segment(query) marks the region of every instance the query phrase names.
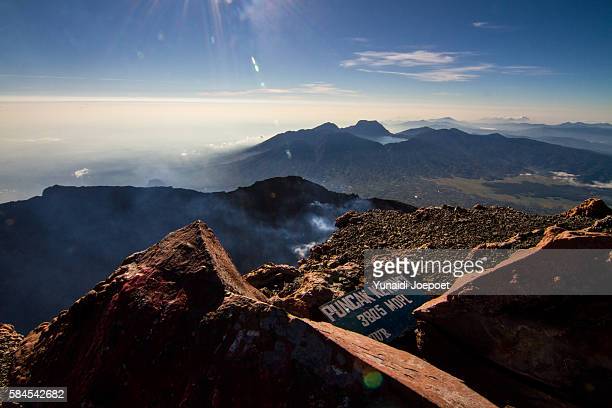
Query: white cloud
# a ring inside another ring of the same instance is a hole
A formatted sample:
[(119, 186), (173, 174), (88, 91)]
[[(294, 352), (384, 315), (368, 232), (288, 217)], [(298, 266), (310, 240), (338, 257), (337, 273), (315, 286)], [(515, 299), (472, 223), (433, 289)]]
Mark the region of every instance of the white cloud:
[(493, 24), (489, 22), (483, 21), (476, 21), (472, 23), (472, 26), (476, 28), (497, 30), (501, 30), (509, 28), (508, 26), (503, 25)]
[(299, 88), (294, 88), (290, 91), (296, 92), (295, 93), (314, 94), (355, 94), (356, 91), (345, 89), (338, 88), (331, 84), (323, 82), (315, 82), (315, 83), (302, 84)]
[[(461, 56), (474, 55), (469, 52), (435, 52), (423, 50), (409, 52), (373, 51), (367, 51), (354, 53), (354, 58), (341, 61), (340, 65), (345, 68), (357, 70), (363, 72), (400, 76), (426, 82), (459, 82), (473, 80), (488, 72), (493, 73), (513, 75), (540, 75), (551, 74), (550, 70), (544, 67), (525, 65), (518, 65), (498, 66), (492, 63), (480, 62), (468, 64), (460, 62)], [(487, 22), (474, 22), (478, 28)]]
[[(479, 77), (478, 73), (492, 68), (492, 64), (481, 64), (465, 66), (457, 66), (459, 56), (469, 53), (449, 52), (438, 52), (423, 50), (408, 52), (372, 51), (356, 52), (354, 58), (342, 61), (340, 65), (346, 68), (353, 68), (363, 72), (402, 76), (426, 82), (442, 82), (465, 81)], [(422, 71), (381, 69), (383, 67), (410, 68), (420, 67)]]
[(252, 89), (242, 90), (216, 91), (206, 91), (199, 94), (200, 96), (209, 97), (231, 97), (253, 95), (354, 95), (358, 93), (353, 90), (339, 88), (330, 83), (324, 82), (314, 82), (310, 83), (302, 84), (296, 87), (286, 88), (268, 88), (264, 87)]
[(437, 96), (460, 96), (463, 94), (456, 92), (439, 91), (437, 92), (433, 92), (432, 95)]
[(435, 52), (423, 50), (408, 52), (397, 52), (367, 51), (354, 53), (355, 58), (342, 61), (340, 65), (344, 67), (361, 67), (365, 66), (370, 67), (395, 66), (404, 67), (411, 67), (454, 63), (456, 59), (456, 53), (444, 52)]
[(350, 37), (346, 39), (348, 40), (357, 43), (368, 43), (369, 41), (369, 39), (365, 37)]
[(552, 74), (551, 70), (547, 68), (538, 66), (520, 65), (513, 65), (509, 66), (505, 66), (499, 67), (499, 72), (504, 74), (517, 75), (545, 75)]
[(558, 180), (566, 182), (569, 184), (582, 187), (596, 188), (605, 189), (612, 189), (612, 180), (608, 182), (593, 181), (592, 183), (583, 183), (578, 181), (577, 179), (579, 176), (575, 174), (570, 173), (561, 171), (553, 171), (551, 172), (553, 180)]
[(25, 142), (32, 143), (53, 143), (62, 141), (62, 139), (61, 138), (51, 137), (42, 137), (38, 138), (30, 138), (24, 139)]
[(606, 183), (597, 181), (594, 181), (592, 184), (593, 187), (605, 189), (612, 189), (612, 181)]
[(120, 81), (133, 82), (145, 82), (145, 80), (139, 79), (116, 78), (112, 77), (86, 77), (80, 76), (58, 75), (28, 75), (8, 73), (0, 73), (0, 77), (7, 78), (37, 79), (67, 80), (88, 81), (115, 81), (122, 82)]
[(490, 70), (494, 66), (490, 64), (481, 64), (478, 65), (458, 67), (438, 68), (434, 68), (427, 71), (417, 72), (390, 71), (386, 70), (379, 70), (359, 69), (359, 71), (365, 72), (385, 74), (407, 77), (426, 82), (460, 82), (478, 78), (482, 72)]
[(87, 168), (84, 168), (74, 171), (74, 176), (77, 178), (81, 178), (89, 174), (90, 172), (91, 171)]
[(524, 116), (510, 117), (490, 117), (484, 118), (477, 120), (480, 122), (505, 122), (524, 123), (529, 122), (531, 121), (529, 117), (522, 115)]
[[(12, 142), (27, 143), (55, 143), (60, 142), (63, 140), (61, 138), (51, 137), (41, 137), (37, 138), (18, 138), (4, 139)], [(1, 102), (1, 97), (0, 100)]]

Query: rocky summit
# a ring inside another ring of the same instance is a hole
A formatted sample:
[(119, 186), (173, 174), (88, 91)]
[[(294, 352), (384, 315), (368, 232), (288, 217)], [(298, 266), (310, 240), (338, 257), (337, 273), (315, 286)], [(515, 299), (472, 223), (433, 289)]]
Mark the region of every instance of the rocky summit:
[(128, 257), (113, 274), (49, 323), (42, 324), (23, 339), (16, 353), (9, 380), (12, 385), (68, 386), (70, 405), (104, 407), (133, 406), (294, 407), (401, 405), (463, 407), (495, 406), (456, 378), (413, 355), (330, 325), (296, 317), (268, 303), (266, 297), (242, 278), (210, 229), (203, 222), (196, 222), (171, 234), (147, 250)]
[[(146, 406), (276, 407), (403, 406), (476, 407), (499, 406), (544, 407), (607, 406), (606, 388), (612, 381), (612, 352), (608, 340), (612, 334), (609, 296), (466, 296), (461, 293), (479, 290), (486, 279), (497, 278), (500, 285), (512, 286), (509, 270), (523, 283), (546, 276), (558, 282), (549, 272), (520, 267), (523, 260), (549, 249), (612, 248), (611, 218), (594, 199), (581, 204), (581, 209), (554, 216), (527, 214), (509, 208), (476, 206), (469, 209), (445, 206), (424, 208), (411, 212), (380, 210), (347, 213), (336, 220), (337, 229), (329, 240), (315, 247), (297, 266), (267, 263), (242, 277), (210, 228), (199, 220), (172, 233), (153, 246), (130, 256), (105, 280), (48, 323), (43, 323), (22, 338), (10, 325), (0, 325), (0, 383), (15, 386), (68, 386), (69, 406), (99, 407)], [(388, 345), (325, 322), (317, 307), (363, 286), (362, 253), (366, 248), (522, 248), (529, 254), (486, 271), (481, 282), (458, 280), (450, 291), (416, 309), (417, 330)], [(404, 340), (411, 337), (416, 347)]]
[[(417, 309), (416, 353), (465, 381), (469, 385), (499, 405), (552, 407), (581, 405), (584, 400), (591, 406), (606, 406), (605, 383), (612, 384), (609, 363), (612, 353), (607, 341), (612, 333), (609, 296), (542, 296), (538, 298), (502, 296), (450, 297), (442, 296)], [(469, 209), (447, 206), (423, 208), (411, 213), (387, 211), (349, 212), (337, 219), (337, 230), (328, 241), (313, 248), (309, 257), (298, 266), (266, 264), (246, 275), (247, 279), (270, 296), (271, 302), (298, 315), (323, 320), (318, 307), (363, 286), (362, 250), (373, 248), (475, 248), (552, 249), (612, 248), (612, 218), (598, 200), (588, 200), (564, 214), (549, 216), (524, 213), (505, 207), (476, 206)], [(529, 270), (530, 277), (539, 274), (537, 270)], [(407, 343), (397, 342), (395, 346), (405, 348)]]
[[(409, 249), (416, 248), (459, 249), (479, 247), (496, 248), (528, 248), (537, 244), (544, 236), (546, 228), (553, 225), (568, 230), (577, 230), (598, 225), (596, 221), (579, 211), (569, 215), (541, 215), (526, 213), (507, 207), (477, 205), (469, 209), (447, 206), (421, 208), (412, 212), (371, 210), (366, 212), (350, 211), (336, 219), (337, 230), (327, 241), (312, 248), (309, 257), (301, 261), (299, 267), (283, 266), (267, 264), (247, 274), (245, 278), (270, 295), (273, 302), (300, 316), (322, 318), (317, 307), (354, 290), (363, 284), (363, 250), (385, 248)], [(602, 231), (611, 230), (600, 222)], [(584, 208), (596, 200), (581, 204)]]

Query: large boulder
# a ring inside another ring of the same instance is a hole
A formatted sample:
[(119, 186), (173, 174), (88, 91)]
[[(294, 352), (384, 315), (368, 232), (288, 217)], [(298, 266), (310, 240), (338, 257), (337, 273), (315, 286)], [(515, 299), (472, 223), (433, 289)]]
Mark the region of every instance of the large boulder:
[(169, 235), (157, 245), (131, 256), (107, 279), (50, 322), (43, 324), (26, 336), (16, 354), (16, 360), (10, 376), (11, 386), (68, 386), (69, 406), (123, 407), (144, 406), (278, 407), (399, 406), (487, 407), (493, 405), (456, 378), (412, 355), (330, 325), (296, 317), (275, 306), (240, 276), (212, 232), (199, 221)]
[(261, 291), (268, 296), (271, 296), (273, 293), (285, 290), (287, 286), (292, 284), (301, 274), (299, 270), (293, 266), (282, 264), (267, 263), (244, 275), (244, 279), (250, 284)]
[[(515, 255), (477, 277), (460, 280), (446, 294), (424, 304), (415, 311), (417, 318), (417, 346), (433, 362), (445, 360), (445, 369), (453, 365), (453, 357), (443, 354), (441, 347), (451, 343), (468, 353), (482, 357), (567, 399), (592, 405), (606, 405), (609, 401), (609, 386), (612, 382), (612, 319), (612, 297), (605, 296), (521, 296), (519, 291), (532, 289), (553, 291), (567, 282), (597, 281), (603, 279), (609, 282), (612, 270), (606, 258), (601, 258), (601, 269), (580, 270), (562, 267), (554, 270), (534, 268), (538, 260), (552, 249), (612, 249), (612, 235), (585, 231), (566, 231), (554, 227), (547, 229), (541, 242), (534, 248)], [(489, 296), (493, 289), (510, 295)], [(462, 364), (457, 360), (454, 365)]]
[(567, 231), (554, 227), (550, 227), (545, 232), (544, 236), (536, 247), (536, 250), (551, 249), (561, 250), (564, 249), (612, 249), (612, 234), (596, 232), (586, 230), (582, 231)]

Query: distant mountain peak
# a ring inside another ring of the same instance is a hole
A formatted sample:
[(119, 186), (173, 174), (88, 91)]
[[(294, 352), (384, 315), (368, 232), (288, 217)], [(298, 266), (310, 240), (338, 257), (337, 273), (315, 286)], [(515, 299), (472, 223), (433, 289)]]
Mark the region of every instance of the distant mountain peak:
[(363, 120), (359, 120), (354, 126), (371, 126), (384, 127), (381, 123), (376, 120), (369, 120), (361, 119)]
[(354, 125), (342, 129), (348, 132), (352, 133), (358, 136), (366, 136), (370, 137), (387, 136), (392, 135), (382, 124), (375, 120), (360, 120)]
[(319, 131), (332, 132), (336, 132), (340, 130), (340, 129), (335, 123), (331, 122), (326, 122), (322, 124), (312, 129), (312, 130)]

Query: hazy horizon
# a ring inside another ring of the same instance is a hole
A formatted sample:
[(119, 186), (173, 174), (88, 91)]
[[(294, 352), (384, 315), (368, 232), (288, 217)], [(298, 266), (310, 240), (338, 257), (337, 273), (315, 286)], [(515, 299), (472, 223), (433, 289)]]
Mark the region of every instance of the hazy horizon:
[[(438, 112), (439, 106), (408, 107), (395, 105), (375, 105), (357, 109), (355, 104), (344, 105), (333, 100), (324, 103), (226, 100), (187, 98), (156, 98), (21, 97), (0, 99), (0, 159), (3, 163), (0, 179), (0, 202), (27, 199), (40, 194), (44, 188), (53, 185), (118, 185), (149, 186), (152, 179), (165, 185), (209, 191), (221, 190), (226, 187), (205, 179), (203, 169), (209, 159), (234, 149), (245, 148), (285, 131), (313, 127), (325, 122), (333, 122), (341, 126), (349, 126), (362, 119), (378, 120), (393, 132), (407, 129), (401, 122), (452, 116), (455, 120), (474, 122), (488, 118), (533, 123), (545, 123), (522, 111), (510, 112), (504, 117), (496, 118), (497, 111), (483, 107), (479, 115), (469, 115), (468, 110)], [(237, 119), (234, 107), (242, 107), (246, 112)]]

